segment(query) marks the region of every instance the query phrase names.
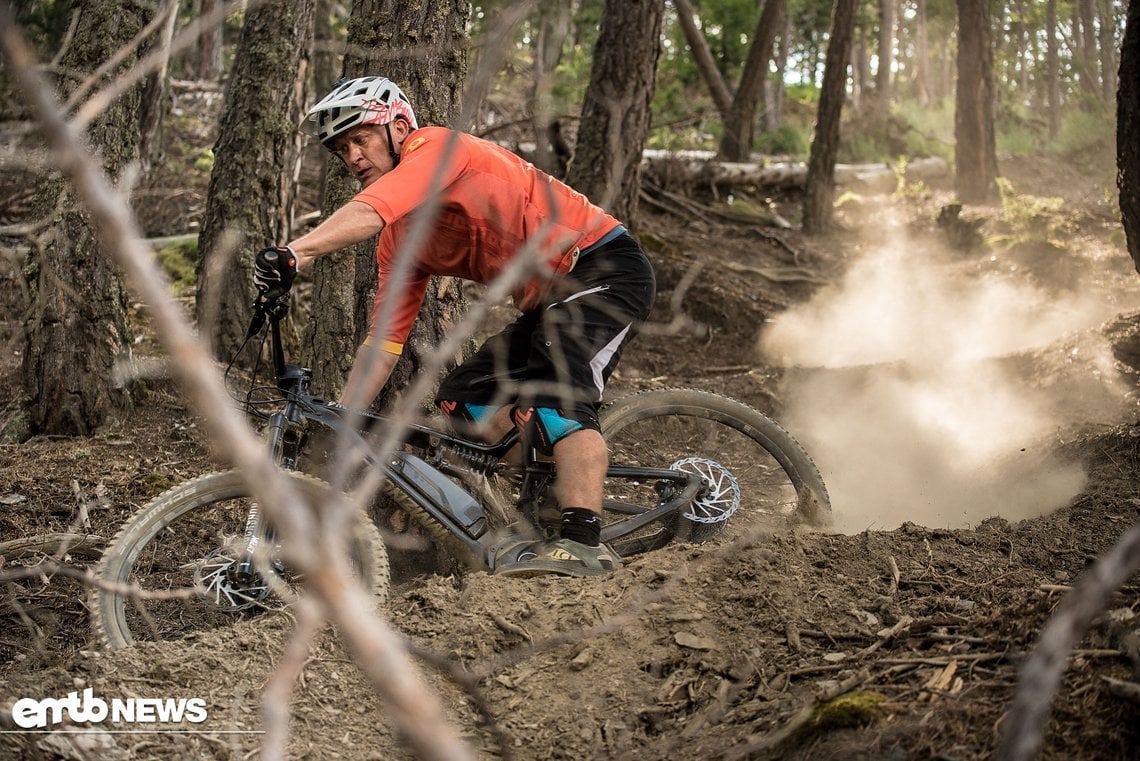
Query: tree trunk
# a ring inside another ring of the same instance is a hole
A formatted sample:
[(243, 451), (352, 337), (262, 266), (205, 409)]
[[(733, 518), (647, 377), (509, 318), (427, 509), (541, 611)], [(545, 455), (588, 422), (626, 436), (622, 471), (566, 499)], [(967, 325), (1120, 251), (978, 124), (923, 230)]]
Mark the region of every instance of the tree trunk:
[(965, 203), (985, 203), (996, 198), (997, 166), (993, 111), (993, 56), (989, 0), (957, 0), (959, 23), (957, 67), (958, 74), (955, 124), (957, 189), (959, 200)]
[(914, 92), (916, 100), (920, 106), (926, 107), (930, 102), (929, 67), (930, 67), (926, 7), (926, 0), (917, 0), (916, 4), (915, 27), (915, 63)]
[(313, 84), (315, 92), (322, 95), (332, 89), (332, 85), (339, 77), (340, 68), (339, 57), (334, 49), (334, 37), (332, 19), (334, 8), (334, 0), (316, 0), (314, 28), (314, 47), (312, 57)]
[(860, 114), (865, 102), (869, 102), (873, 95), (872, 79), (867, 48), (867, 31), (862, 29), (858, 29), (854, 32), (853, 49), (851, 64), (852, 78), (852, 104)]
[[(421, 126), (451, 124), (459, 115), (460, 98), (467, 71), (467, 46), (466, 27), (469, 4), (460, 0), (355, 0), (350, 17), (344, 71), (346, 78), (380, 74), (397, 83), (410, 99)], [(313, 311), (305, 332), (305, 352), (314, 370), (315, 387), (330, 396), (339, 395), (357, 348), (367, 334), (376, 285), (376, 244), (374, 239), (318, 260), (313, 271)], [(411, 335), (386, 388), (374, 405), (379, 409), (387, 407), (423, 363), (426, 356), (467, 309), (457, 280), (444, 277), (433, 282)], [(351, 198), (358, 189), (339, 160), (331, 159), (323, 206), (330, 212)]]
[(1014, 5), (1014, 9), (1017, 14), (1017, 21), (1011, 24), (1011, 32), (1014, 37), (1015, 45), (1014, 59), (1016, 63), (1016, 72), (1018, 84), (1021, 93), (1030, 93), (1028, 55), (1029, 41), (1028, 24), (1026, 20), (1027, 12), (1023, 2), (1020, 0)]
[(673, 0), (680, 26), (692, 52), (698, 70), (706, 84), (723, 121), (727, 119), (732, 106), (732, 94), (717, 66), (708, 42), (694, 20), (694, 11), (689, 0)]
[(174, 0), (164, 0), (159, 7), (159, 13), (166, 14), (166, 21), (163, 25), (153, 48), (161, 51), (162, 57), (161, 66), (147, 76), (144, 92), (140, 106), (140, 158), (144, 173), (162, 159), (162, 128), (167, 112), (167, 84), (170, 55), (170, 48), (178, 16), (178, 3)]
[(776, 54), (774, 55), (775, 75), (771, 82), (771, 95), (767, 100), (767, 107), (764, 124), (765, 128), (770, 131), (778, 129), (783, 123), (784, 104), (786, 95), (785, 80), (789, 56), (789, 47), (792, 41), (793, 29), (791, 15), (785, 12)]
[(223, 36), (224, 16), (218, 13), (218, 6), (225, 0), (201, 0), (199, 8), (199, 14), (204, 20), (216, 15), (202, 30), (199, 36), (197, 50), (196, 73), (199, 80), (212, 81), (218, 80), (223, 75)]
[(1057, 34), (1057, 0), (1047, 0), (1046, 15), (1046, 50), (1048, 121), (1049, 139), (1055, 138), (1059, 130), (1060, 118), (1060, 101), (1059, 60)]
[[(110, 257), (100, 250), (97, 234), (70, 189), (54, 176), (39, 183), (33, 202), (37, 218), (55, 218), (54, 234), (38, 254), (32, 253), (28, 269), (33, 291), (33, 309), (27, 326), (22, 368), (23, 385), (29, 398), (29, 422), (32, 433), (88, 435), (130, 402), (122, 381), (115, 378), (116, 364), (129, 359), (131, 338), (126, 320), (126, 297), (123, 285)], [(72, 77), (61, 79), (59, 90), (65, 97), (87, 75), (101, 66), (145, 26), (153, 12), (136, 3), (125, 6), (114, 0), (85, 0), (73, 6), (80, 19), (71, 43), (58, 68)], [(113, 177), (138, 158), (140, 87), (135, 87), (114, 101), (87, 132), (91, 147), (102, 159), (108, 175)], [(106, 78), (122, 75), (138, 62), (138, 51), (131, 52)]]
[(568, 183), (630, 226), (635, 226), (639, 187), (639, 170), (641, 154), (647, 134), (664, 14), (664, 0), (606, 0), (594, 53), (590, 79), (583, 106), (575, 153), (568, 172)]
[(1110, 103), (1116, 90), (1115, 74), (1116, 70), (1116, 46), (1114, 32), (1116, 25), (1116, 20), (1114, 16), (1114, 4), (1112, 0), (1101, 0), (1098, 6), (1099, 18), (1099, 45), (1100, 53), (1102, 90), (1105, 103)]
[(803, 206), (803, 232), (816, 235), (829, 229), (833, 219), (834, 171), (837, 156), (840, 130), (840, 118), (845, 97), (857, 0), (837, 0), (833, 12), (815, 133), (810, 154)]
[(534, 164), (540, 169), (558, 178), (563, 178), (570, 158), (568, 149), (562, 139), (557, 115), (553, 111), (553, 73), (562, 56), (562, 47), (569, 33), (572, 10), (567, 0), (558, 0), (554, 8), (543, 8), (537, 21), (538, 31), (534, 41), (533, 81), (528, 106), (532, 121), (535, 143), (535, 153)]
[(879, 0), (879, 30), (877, 50), (878, 63), (875, 82), (876, 101), (880, 109), (880, 113), (884, 113), (891, 99), (891, 72), (893, 57), (895, 6), (893, 0)]
[(1123, 226), (1126, 234), (1128, 250), (1136, 268), (1140, 273), (1140, 2), (1134, 0), (1129, 4), (1123, 42), (1121, 47), (1117, 99), (1117, 158), (1119, 198)]
[(227, 88), (199, 242), (197, 309), (200, 335), (211, 339), (217, 356), (228, 360), (244, 342), (254, 295), (252, 284), (253, 255), (263, 246), (285, 242), (289, 237), (302, 137), (296, 129), (301, 117), (313, 30), (315, 0), (298, 0), (290, 3), (253, 4), (246, 13), (244, 27)]
[(1097, 76), (1096, 49), (1095, 9), (1094, 0), (1078, 0), (1077, 6), (1079, 13), (1081, 25), (1080, 30), (1080, 68), (1083, 90), (1091, 94), (1099, 94), (1099, 82)]
[(785, 0), (766, 0), (754, 30), (740, 80), (728, 114), (724, 121), (723, 135), (720, 145), (720, 156), (727, 161), (745, 161), (749, 159), (752, 149), (757, 103), (760, 99), (766, 82), (776, 33), (782, 24)]

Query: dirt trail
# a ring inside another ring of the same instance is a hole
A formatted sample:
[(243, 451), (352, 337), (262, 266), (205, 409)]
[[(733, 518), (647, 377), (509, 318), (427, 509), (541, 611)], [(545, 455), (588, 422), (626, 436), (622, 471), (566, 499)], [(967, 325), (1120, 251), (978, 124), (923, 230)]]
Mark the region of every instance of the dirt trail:
[[(811, 315), (860, 254), (883, 244), (846, 233), (829, 240), (807, 241), (784, 232), (786, 246), (764, 242), (748, 226), (711, 226), (652, 216), (647, 237), (662, 284), (656, 319), (680, 331), (648, 330), (625, 358), (616, 386), (691, 385), (732, 394), (782, 419), (808, 444), (828, 480), (844, 532), (781, 532), (744, 541), (733, 535), (699, 546), (677, 545), (632, 562), (605, 579), (499, 579), (478, 573), (407, 581), (393, 592), (390, 621), (419, 647), (429, 650), (450, 667), (482, 677), (469, 692), (447, 673), (424, 667), (479, 757), (703, 760), (711, 758), (985, 759), (992, 751), (1017, 680), (1017, 666), (1067, 586), (1139, 518), (1140, 426), (1135, 425), (1135, 376), (1118, 355), (1126, 357), (1132, 331), (1118, 326), (1116, 352), (1085, 353), (1103, 320), (1136, 307), (1134, 275), (1120, 250), (1105, 250), (1107, 224), (1096, 213), (1088, 216), (1065, 256), (1085, 280), (1102, 284), (1107, 311), (1074, 329), (985, 358), (1000, 364), (1023, 397), (1065, 388), (1066, 394), (1049, 396), (1051, 423), (1018, 429), (1029, 455), (1051, 458), (1045, 468), (994, 458), (1003, 463), (984, 477), (947, 466), (941, 451), (901, 436), (917, 459), (899, 461), (889, 403), (875, 407), (869, 391), (888, 382), (868, 375), (867, 367), (894, 367), (896, 379), (915, 375), (913, 357), (882, 358), (823, 371), (789, 369), (756, 350), (762, 327), (784, 324), (780, 315)], [(96, 696), (110, 698), (202, 697), (210, 715), (195, 734), (107, 735), (86, 755), (64, 748), (59, 735), (0, 734), (0, 758), (244, 759), (259, 743), (259, 692), (290, 631), (286, 615), (254, 620), (177, 646), (147, 645), (121, 652), (93, 655), (79, 584), (64, 578), (14, 585), (0, 605), (0, 720), (18, 697), (62, 697), (90, 686)], [(92, 532), (109, 536), (131, 511), (165, 488), (212, 466), (195, 421), (172, 387), (158, 386), (133, 418), (85, 442), (42, 439), (0, 449), (0, 537), (60, 531), (72, 524), (82, 507)], [(330, 631), (311, 654), (294, 702), (291, 758), (404, 759), (407, 755), (386, 725), (381, 707)], [(1135, 707), (1107, 693), (1102, 677), (1130, 678), (1108, 626), (1098, 625), (1081, 643), (1055, 702), (1044, 759), (1133, 759), (1140, 743)], [(1001, 495), (963, 522), (873, 508), (876, 501), (905, 490), (920, 462), (947, 467), (935, 487), (967, 496)], [(1004, 255), (957, 252), (942, 260), (943, 269), (1006, 277), (1026, 272), (1025, 282), (1059, 300), (1065, 283), (1046, 285), (1024, 262)], [(931, 252), (941, 237), (935, 223), (937, 197), (905, 220), (912, 255)], [(864, 433), (837, 441), (800, 403), (805, 395), (826, 421), (852, 413), (848, 428)], [(1032, 516), (989, 517), (1044, 495), (1058, 501)], [(1113, 608), (1140, 605), (1140, 585), (1135, 578), (1112, 599)], [(880, 483), (870, 491), (842, 469), (857, 456), (859, 466)], [(1083, 476), (1028, 489), (1072, 465)], [(1091, 418), (1090, 387), (1112, 402)], [(989, 440), (984, 428), (966, 432), (980, 449)], [(928, 307), (942, 292), (931, 288), (916, 295)], [(1064, 399), (1088, 402), (1078, 415)], [(844, 695), (820, 710), (821, 697)], [(985, 389), (970, 394), (980, 408)]]

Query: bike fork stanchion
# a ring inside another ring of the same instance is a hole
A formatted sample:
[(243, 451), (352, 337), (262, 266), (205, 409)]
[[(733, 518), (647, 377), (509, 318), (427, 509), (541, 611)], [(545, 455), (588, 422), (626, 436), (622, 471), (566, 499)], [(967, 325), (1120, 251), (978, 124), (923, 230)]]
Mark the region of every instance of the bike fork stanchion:
[(260, 506), (256, 502), (252, 502), (247, 517), (244, 535), (244, 547), (241, 560), (235, 566), (235, 571), (238, 579), (245, 580), (251, 578), (256, 572), (254, 568), (254, 556), (260, 543), (262, 535), (262, 523)]
[[(256, 572), (254, 566), (254, 556), (264, 535), (264, 524), (259, 504), (254, 500), (250, 506), (243, 535), (244, 545), (240, 560), (234, 564), (234, 572), (235, 580), (249, 580)], [(266, 431), (271, 457), (276, 461), (281, 462), (283, 453), (283, 444), (289, 416), (284, 412), (278, 412), (271, 416)], [(284, 463), (290, 470), (293, 463)]]

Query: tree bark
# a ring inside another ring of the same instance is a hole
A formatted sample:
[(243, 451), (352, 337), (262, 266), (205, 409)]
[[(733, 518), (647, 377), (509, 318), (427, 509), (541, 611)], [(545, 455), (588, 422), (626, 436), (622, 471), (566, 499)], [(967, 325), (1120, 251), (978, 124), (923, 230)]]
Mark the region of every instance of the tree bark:
[(989, 0), (957, 0), (959, 23), (957, 70), (958, 74), (955, 121), (957, 193), (962, 203), (986, 203), (996, 198), (997, 166), (993, 111), (993, 51)]
[(868, 33), (860, 28), (854, 32), (851, 65), (852, 90), (851, 97), (852, 105), (861, 113), (865, 102), (869, 102), (873, 95), (873, 89), (866, 38)]
[(178, 4), (175, 0), (163, 0), (159, 7), (159, 13), (167, 14), (167, 19), (160, 32), (154, 47), (162, 50), (163, 56), (161, 66), (155, 71), (148, 75), (140, 107), (140, 157), (144, 173), (161, 160), (163, 153), (162, 141), (164, 120), (167, 113), (166, 102), (170, 53), (170, 47), (176, 24)]
[[(223, 72), (223, 35), (224, 17), (219, 14), (216, 19), (203, 29), (200, 35), (197, 50), (196, 73), (199, 80), (214, 81), (218, 80)], [(206, 19), (217, 12), (217, 6), (226, 0), (201, 0), (197, 3), (200, 16)]]
[(313, 35), (314, 0), (299, 0), (289, 3), (254, 4), (247, 10), (242, 35), (227, 88), (199, 241), (197, 308), (200, 336), (209, 337), (218, 356), (226, 360), (233, 356), (244, 341), (254, 294), (252, 283), (253, 255), (263, 246), (284, 242), (289, 238), (302, 138), (296, 129), (301, 119)]
[(929, 70), (930, 66), (926, 6), (926, 0), (916, 0), (915, 25), (915, 64), (914, 91), (916, 100), (920, 106), (926, 107), (930, 102)]
[[(32, 433), (88, 435), (131, 402), (122, 380), (115, 377), (116, 363), (129, 360), (131, 337), (126, 320), (126, 297), (120, 276), (109, 257), (101, 253), (97, 233), (70, 187), (53, 177), (40, 181), (32, 203), (38, 218), (55, 218), (51, 238), (30, 258), (28, 270), (33, 293), (33, 309), (28, 321), (21, 373), (29, 402), (29, 422)], [(58, 70), (71, 73), (58, 85), (63, 96), (75, 89), (85, 75), (96, 70), (145, 26), (153, 12), (137, 4), (126, 6), (112, 0), (85, 0), (74, 5), (80, 20)], [(134, 88), (113, 102), (89, 130), (88, 138), (112, 178), (138, 158), (140, 86)], [(111, 78), (128, 70), (139, 60), (137, 50), (106, 75)]]
[(1102, 91), (1105, 103), (1110, 103), (1116, 89), (1115, 75), (1116, 71), (1116, 46), (1114, 34), (1116, 23), (1113, 0), (1100, 0), (1098, 5), (1099, 25), (1099, 47), (1100, 51)]
[(833, 219), (834, 171), (838, 149), (841, 114), (846, 91), (856, 8), (856, 0), (837, 0), (833, 12), (815, 133), (809, 159), (807, 183), (803, 204), (803, 232), (816, 235), (829, 229)]
[(557, 116), (553, 112), (553, 73), (562, 56), (562, 47), (571, 27), (572, 11), (568, 0), (557, 0), (553, 8), (547, 7), (539, 11), (540, 18), (536, 22), (538, 29), (534, 42), (534, 57), (532, 86), (528, 102), (528, 109), (532, 121), (535, 143), (534, 164), (540, 169), (558, 178), (564, 178), (570, 154), (562, 139)]
[(1059, 130), (1060, 118), (1060, 103), (1059, 60), (1057, 34), (1057, 0), (1047, 0), (1046, 15), (1046, 50), (1048, 121), (1049, 139), (1055, 138)]
[(1140, 273), (1140, 2), (1134, 1), (1129, 4), (1123, 42), (1121, 48), (1117, 98), (1117, 180), (1122, 221), (1126, 236), (1128, 250), (1136, 268)]
[(590, 80), (584, 100), (575, 152), (567, 174), (568, 183), (632, 228), (636, 226), (641, 154), (649, 127), (650, 109), (660, 48), (660, 38), (664, 15), (664, 0), (606, 0), (594, 54)]
[(783, 116), (786, 93), (785, 80), (793, 31), (791, 15), (785, 12), (777, 49), (774, 58), (775, 76), (771, 82), (771, 95), (767, 100), (767, 110), (764, 116), (765, 128), (769, 130), (777, 130), (783, 122)]
[(781, 25), (784, 12), (785, 0), (766, 0), (753, 33), (748, 53), (739, 82), (728, 113), (724, 121), (723, 136), (720, 145), (720, 156), (727, 161), (746, 161), (751, 153), (757, 105), (763, 94), (763, 88), (766, 82), (776, 34)]
[[(380, 75), (395, 81), (410, 98), (420, 125), (451, 125), (458, 116), (462, 91), (467, 71), (466, 23), (470, 5), (460, 0), (418, 0), (411, 2), (392, 0), (356, 0), (351, 11), (343, 75), (349, 77)], [(304, 336), (305, 354), (314, 371), (315, 386), (331, 397), (340, 393), (357, 348), (367, 334), (376, 285), (376, 244), (374, 239), (318, 260), (313, 271), (313, 311)], [(386, 388), (374, 406), (385, 409), (423, 363), (423, 359), (467, 309), (457, 280), (437, 278), (430, 289), (410, 338)], [(349, 200), (358, 189), (339, 160), (331, 159), (323, 206), (328, 213)]]
[(895, 7), (894, 0), (879, 0), (879, 30), (877, 50), (878, 62), (875, 83), (876, 101), (880, 109), (885, 110), (890, 101), (891, 95), (891, 72), (893, 57)]
[(315, 93), (323, 94), (331, 90), (333, 83), (338, 79), (340, 70), (339, 56), (333, 47), (334, 41), (332, 19), (334, 0), (316, 0), (314, 28), (314, 47), (312, 56), (313, 64), (312, 68)]
[(1077, 9), (1080, 19), (1080, 43), (1079, 48), (1080, 74), (1084, 91), (1093, 94), (1099, 94), (1099, 83), (1097, 75), (1096, 49), (1095, 9), (1094, 0), (1078, 0)]
[(704, 35), (697, 26), (694, 18), (695, 12), (689, 0), (673, 0), (680, 26), (693, 54), (695, 62), (722, 119), (726, 119), (732, 105), (732, 93), (716, 65), (715, 59)]

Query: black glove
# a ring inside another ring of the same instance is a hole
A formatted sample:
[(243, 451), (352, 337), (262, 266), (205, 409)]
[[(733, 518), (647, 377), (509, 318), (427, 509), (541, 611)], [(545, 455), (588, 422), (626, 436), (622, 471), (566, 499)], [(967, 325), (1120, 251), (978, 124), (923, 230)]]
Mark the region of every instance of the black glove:
[(288, 246), (273, 246), (262, 249), (255, 257), (253, 282), (258, 292), (268, 298), (276, 298), (288, 292), (297, 274), (297, 256)]

